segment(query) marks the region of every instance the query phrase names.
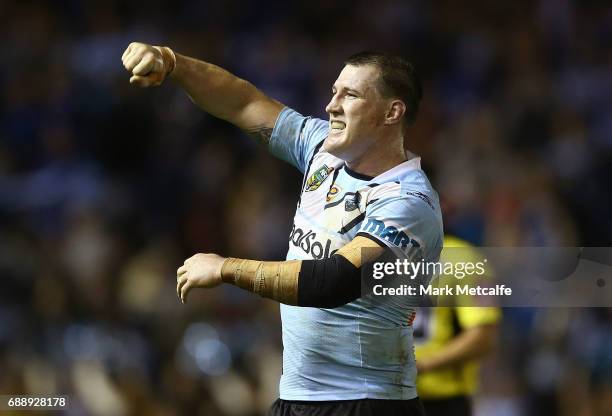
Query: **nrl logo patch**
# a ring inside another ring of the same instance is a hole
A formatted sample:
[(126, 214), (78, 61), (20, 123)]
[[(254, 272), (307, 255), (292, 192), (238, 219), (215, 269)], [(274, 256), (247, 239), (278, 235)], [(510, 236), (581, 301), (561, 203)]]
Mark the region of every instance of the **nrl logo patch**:
[(319, 188), (322, 183), (328, 178), (330, 173), (335, 169), (331, 168), (324, 164), (321, 168), (317, 169), (309, 178), (307, 181), (305, 191), (308, 192), (313, 191)]

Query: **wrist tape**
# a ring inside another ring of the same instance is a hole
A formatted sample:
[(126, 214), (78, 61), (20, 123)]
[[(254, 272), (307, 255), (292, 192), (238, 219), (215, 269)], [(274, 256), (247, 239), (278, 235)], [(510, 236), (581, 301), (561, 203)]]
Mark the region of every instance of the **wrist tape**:
[(158, 50), (161, 54), (164, 65), (164, 78), (170, 75), (173, 71), (176, 65), (176, 56), (174, 52), (171, 48), (164, 46), (154, 46), (154, 48)]

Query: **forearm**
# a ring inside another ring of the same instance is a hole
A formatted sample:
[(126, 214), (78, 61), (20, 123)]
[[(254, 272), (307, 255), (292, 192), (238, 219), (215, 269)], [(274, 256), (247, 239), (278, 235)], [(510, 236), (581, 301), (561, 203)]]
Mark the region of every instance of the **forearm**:
[[(270, 120), (271, 116), (264, 112), (280, 111), (282, 105), (264, 94), (248, 81), (235, 76), (221, 67), (176, 53), (176, 65), (169, 77), (176, 82), (185, 90), (193, 102), (203, 110), (216, 117), (227, 121), (246, 131), (254, 129)], [(265, 114), (256, 114), (257, 109)]]
[[(184, 264), (177, 269), (177, 294), (184, 303), (190, 290), (197, 287), (208, 288), (215, 287), (224, 282), (240, 287), (246, 290), (288, 305), (328, 308), (338, 307), (358, 298), (361, 294), (360, 267), (366, 262), (371, 261), (382, 253), (382, 249), (375, 241), (362, 237), (357, 237), (329, 258), (317, 260), (296, 260), (272, 262), (231, 258), (223, 258), (215, 254), (199, 253), (185, 260)], [(370, 249), (362, 254), (364, 248)]]
[(344, 257), (339, 255), (335, 255), (330, 258), (317, 260), (270, 262), (229, 258), (225, 260), (221, 270), (221, 277), (223, 281), (259, 295), (288, 305), (308, 307), (335, 308), (350, 302), (360, 297), (361, 286), (360, 275), (360, 270)]
[(277, 262), (270, 262), (229, 258), (224, 260), (220, 273), (222, 281), (235, 285), (249, 291), (285, 304), (308, 307), (335, 308), (351, 302), (361, 296), (361, 266), (365, 263), (373, 260), (382, 254), (382, 248), (372, 240), (362, 237), (357, 237), (329, 258), (317, 260), (296, 260)]

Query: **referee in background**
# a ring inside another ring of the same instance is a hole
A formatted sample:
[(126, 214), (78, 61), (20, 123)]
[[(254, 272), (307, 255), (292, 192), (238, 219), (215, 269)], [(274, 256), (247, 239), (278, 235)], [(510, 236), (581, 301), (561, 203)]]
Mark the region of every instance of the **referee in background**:
[[(472, 397), (478, 387), (479, 361), (494, 349), (497, 341), (499, 323), (501, 319), (501, 311), (498, 307), (482, 306), (475, 306), (472, 298), (465, 296), (452, 298), (452, 306), (427, 307), (419, 309), (414, 324), (415, 351), (418, 371), (417, 390), (425, 408), (427, 416), (470, 416), (472, 412)], [(478, 262), (478, 251), (464, 240), (446, 235), (444, 241), (444, 249), (440, 257), (440, 262)], [(438, 304), (450, 304), (447, 299)]]

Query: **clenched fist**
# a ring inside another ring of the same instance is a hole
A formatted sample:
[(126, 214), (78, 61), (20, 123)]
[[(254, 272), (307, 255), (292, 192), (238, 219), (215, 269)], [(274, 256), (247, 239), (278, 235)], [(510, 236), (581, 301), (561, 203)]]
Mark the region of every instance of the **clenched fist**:
[(207, 254), (199, 253), (187, 259), (182, 266), (177, 269), (177, 294), (184, 304), (186, 301), (188, 292), (193, 288), (199, 287), (204, 288), (212, 288), (222, 284), (221, 270), (225, 259), (215, 254)]
[(142, 87), (157, 86), (161, 84), (164, 80), (172, 71), (176, 64), (176, 57), (173, 51), (167, 47), (154, 46), (137, 42), (133, 42), (127, 48), (122, 56), (122, 62), (124, 66), (132, 75), (130, 79), (130, 83)]

